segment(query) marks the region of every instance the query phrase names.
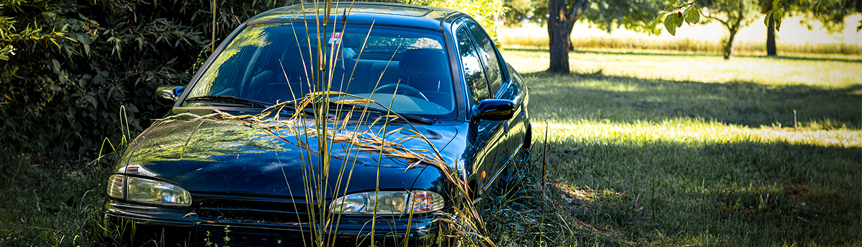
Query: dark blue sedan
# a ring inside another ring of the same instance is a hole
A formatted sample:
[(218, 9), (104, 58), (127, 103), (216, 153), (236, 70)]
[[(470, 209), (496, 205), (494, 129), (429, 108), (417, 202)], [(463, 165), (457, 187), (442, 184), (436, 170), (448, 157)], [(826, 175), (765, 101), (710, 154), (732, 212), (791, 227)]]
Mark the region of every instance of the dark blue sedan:
[(177, 101), (169, 114), (141, 133), (125, 150), (109, 178), (105, 208), (107, 227), (127, 240), (155, 239), (196, 246), (216, 245), (259, 246), (340, 245), (394, 244), (427, 245), (445, 241), (439, 219), (513, 175), (527, 156), (531, 140), (527, 90), (520, 76), (508, 65), (489, 36), (471, 16), (452, 10), (414, 5), (385, 3), (335, 3), (331, 6), (308, 4), (273, 9), (248, 20), (228, 36), (186, 87), (176, 87), (166, 95)]

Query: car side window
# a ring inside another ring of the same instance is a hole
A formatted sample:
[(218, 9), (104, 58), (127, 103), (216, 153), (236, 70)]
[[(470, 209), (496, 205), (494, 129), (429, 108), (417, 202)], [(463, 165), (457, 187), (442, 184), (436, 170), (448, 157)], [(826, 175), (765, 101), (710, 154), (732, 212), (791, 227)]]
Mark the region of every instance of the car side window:
[(479, 47), (480, 58), (484, 65), (487, 78), (490, 84), (490, 88), (492, 96), (500, 89), (502, 82), (501, 68), (494, 45), (490, 37), (477, 25), (473, 23), (469, 23), (468, 25), (475, 41)]
[(457, 34), (458, 48), (464, 70), (464, 75), (472, 96), (473, 104), (477, 104), (481, 101), (492, 97), (489, 89), (488, 82), (485, 76), (484, 70), (478, 54), (473, 42), (467, 30), (463, 27), (458, 30)]

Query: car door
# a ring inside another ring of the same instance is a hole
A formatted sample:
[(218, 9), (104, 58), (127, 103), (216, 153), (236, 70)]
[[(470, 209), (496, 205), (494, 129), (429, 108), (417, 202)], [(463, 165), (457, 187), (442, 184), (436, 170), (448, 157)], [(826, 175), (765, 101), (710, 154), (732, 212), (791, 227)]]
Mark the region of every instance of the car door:
[[(500, 86), (502, 79), (499, 64), (493, 64), (497, 59), (490, 60), (487, 53), (482, 47), (486, 45), (494, 46), (488, 37), (474, 22), (469, 22), (459, 28), (456, 34), (458, 42), (458, 47), (467, 84), (471, 97), (471, 107), (478, 105), (482, 100), (493, 99)], [(507, 152), (506, 135), (507, 121), (498, 121), (471, 119), (471, 130), (476, 132), (476, 161), (472, 173), (480, 175), (476, 180), (476, 191), (481, 192), (487, 189), (495, 179), (499, 176), (504, 164), (508, 157)]]
[(519, 99), (523, 94), (521, 85), (514, 82), (509, 72), (509, 69), (504, 62), (492, 40), (482, 28), (476, 23), (471, 22), (466, 25), (469, 29), (473, 39), (476, 44), (480, 59), (488, 81), (491, 94), (494, 98), (510, 100), (517, 103), (513, 118), (503, 121), (497, 121), (493, 139), (498, 140), (499, 145), (494, 146), (495, 150), (489, 151), (495, 154), (496, 161), (493, 163), (499, 165), (495, 167), (493, 176), (496, 180), (507, 166), (514, 165), (517, 158), (516, 153), (520, 148), (524, 140), (526, 111), (523, 106), (523, 101)]
[[(498, 146), (504, 142), (504, 136), (503, 121), (478, 120), (471, 117), (469, 138), (473, 140), (474, 157), (473, 166), (469, 168), (474, 177), (477, 192), (482, 192), (492, 180), (494, 176), (500, 168), (503, 160), (500, 155)], [(491, 90), (485, 65), (483, 64), (480, 49), (472, 37), (469, 27), (465, 25), (457, 29), (456, 36), (459, 54), (470, 98), (470, 108), (478, 104), (483, 100), (490, 99), (494, 96)]]

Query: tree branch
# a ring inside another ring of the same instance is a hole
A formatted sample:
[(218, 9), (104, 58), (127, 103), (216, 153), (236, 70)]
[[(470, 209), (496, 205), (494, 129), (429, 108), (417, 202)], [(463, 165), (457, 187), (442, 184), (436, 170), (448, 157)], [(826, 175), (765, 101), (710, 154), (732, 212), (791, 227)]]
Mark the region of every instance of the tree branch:
[(569, 21), (573, 23), (575, 20), (579, 19), (585, 10), (587, 5), (589, 2), (589, 0), (579, 0), (579, 1), (572, 5), (572, 7), (566, 14), (567, 21)]
[(730, 29), (732, 28), (728, 22), (721, 19), (717, 17), (713, 16), (707, 12), (708, 13), (704, 15), (706, 18), (717, 21), (727, 28)]

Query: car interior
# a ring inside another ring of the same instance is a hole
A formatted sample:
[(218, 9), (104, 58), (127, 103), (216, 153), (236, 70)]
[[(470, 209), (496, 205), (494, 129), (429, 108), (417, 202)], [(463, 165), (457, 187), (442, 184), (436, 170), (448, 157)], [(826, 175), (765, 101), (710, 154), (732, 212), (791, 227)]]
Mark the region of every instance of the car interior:
[[(369, 98), (372, 92), (377, 95), (392, 94), (397, 90), (399, 94), (432, 103), (437, 107), (450, 111), (454, 108), (453, 88), (449, 63), (444, 50), (440, 48), (397, 47), (388, 49), (362, 49), (364, 35), (347, 35), (338, 39), (329, 39), (323, 52), (332, 52), (326, 57), (335, 57), (335, 61), (326, 63), (322, 82), (309, 79), (312, 73), (320, 73), (317, 47), (306, 44), (317, 45), (316, 41), (304, 40), (296, 43), (296, 37), (291, 34), (278, 37), (270, 44), (260, 48), (246, 70), (246, 83), (237, 90), (222, 91), (236, 96), (270, 103), (289, 101), (303, 96), (312, 91), (320, 91), (327, 86), (322, 84), (332, 83), (328, 90), (338, 91)], [(336, 49), (333, 53), (333, 44)]]

